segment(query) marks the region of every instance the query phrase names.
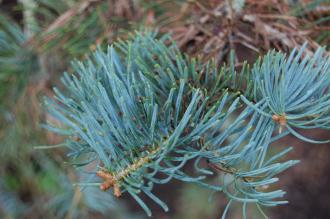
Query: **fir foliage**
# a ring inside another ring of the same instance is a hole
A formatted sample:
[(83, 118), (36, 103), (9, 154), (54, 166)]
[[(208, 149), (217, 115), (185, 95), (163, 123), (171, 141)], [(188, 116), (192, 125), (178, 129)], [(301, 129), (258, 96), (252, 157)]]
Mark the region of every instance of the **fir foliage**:
[[(128, 41), (119, 41), (104, 52), (100, 49), (86, 62), (73, 62), (74, 74), (65, 73), (62, 81), (66, 89), (63, 93), (55, 88), (55, 99), (46, 99), (45, 103), (50, 114), (62, 123), (60, 127), (49, 123), (44, 127), (67, 137), (65, 144), (70, 150), (69, 155), (80, 169), (91, 163), (96, 164), (92, 179), (78, 184), (83, 186), (92, 185), (100, 186), (102, 190), (111, 189), (114, 195), (120, 197), (123, 192), (129, 193), (146, 212), (151, 217), (151, 210), (141, 198), (142, 192), (167, 211), (168, 206), (153, 193), (154, 184), (164, 184), (174, 179), (198, 184), (216, 192), (222, 192), (230, 199), (223, 213), (224, 219), (232, 202), (241, 202), (243, 219), (247, 217), (247, 204), (255, 204), (261, 215), (265, 215), (261, 206), (274, 206), (287, 203), (283, 198), (285, 192), (275, 188), (273, 184), (278, 181), (276, 175), (296, 164), (296, 160), (283, 161), (283, 157), (293, 148), (288, 147), (282, 151), (270, 153), (271, 144), (290, 133), (302, 140), (316, 142), (296, 133), (295, 128), (328, 128), (329, 114), (329, 83), (330, 78), (329, 59), (320, 48), (312, 58), (307, 57), (303, 58), (303, 48), (300, 52), (293, 51), (287, 59), (284, 54), (272, 51), (256, 63), (250, 71), (246, 63), (238, 74), (235, 69), (233, 62), (218, 69), (213, 60), (203, 64), (198, 58), (191, 58), (181, 53), (176, 45), (168, 35), (158, 37), (152, 32), (135, 33)], [(182, 168), (190, 159), (195, 162), (196, 173), (185, 173)], [(210, 184), (207, 176), (216, 174), (218, 184)]]
[[(25, 48), (22, 48), (22, 44), (26, 43), (26, 37), (20, 27), (14, 22), (9, 18), (1, 14), (0, 15), (0, 105), (0, 111), (3, 106), (6, 95), (10, 95), (14, 99), (16, 99), (18, 95), (20, 90), (27, 84), (28, 80), (26, 80), (27, 76), (30, 76), (31, 72), (38, 70), (38, 65), (36, 55), (29, 46), (25, 45)], [(13, 90), (10, 94), (8, 90)], [(13, 82), (15, 82), (18, 84), (13, 85)], [(14, 87), (17, 89), (12, 89)]]

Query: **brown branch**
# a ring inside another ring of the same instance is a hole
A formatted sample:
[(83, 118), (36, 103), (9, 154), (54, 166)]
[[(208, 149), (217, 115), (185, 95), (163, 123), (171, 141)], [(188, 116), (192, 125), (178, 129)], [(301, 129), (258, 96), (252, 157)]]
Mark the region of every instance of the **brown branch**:
[[(212, 163), (208, 160), (207, 159), (207, 163), (209, 167), (215, 170), (226, 173), (236, 176), (236, 174), (238, 171), (238, 170), (232, 167), (226, 168), (227, 167), (217, 165)], [(265, 176), (255, 176), (253, 177), (240, 177), (243, 181), (248, 182), (254, 181), (252, 180), (255, 178), (262, 178)]]
[(61, 15), (56, 19), (44, 30), (37, 36), (35, 36), (26, 41), (25, 45), (29, 45), (35, 43), (35, 41), (38, 41), (38, 44), (44, 44), (50, 41), (59, 35), (54, 31), (64, 26), (66, 24), (76, 16), (86, 11), (89, 7), (93, 6), (102, 2), (102, 0), (84, 0), (80, 2), (79, 2)]

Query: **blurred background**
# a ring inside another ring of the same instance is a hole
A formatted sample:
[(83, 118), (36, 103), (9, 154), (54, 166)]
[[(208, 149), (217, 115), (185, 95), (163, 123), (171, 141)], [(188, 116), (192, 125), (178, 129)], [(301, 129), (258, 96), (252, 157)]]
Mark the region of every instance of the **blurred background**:
[[(157, 30), (161, 33), (170, 33), (183, 51), (192, 56), (200, 56), (205, 60), (215, 58), (219, 66), (228, 60), (230, 51), (234, 49), (237, 68), (246, 60), (251, 63), (271, 48), (287, 52), (307, 41), (309, 45), (308, 52), (312, 53), (318, 46), (330, 46), (330, 0), (324, 0), (81, 0), (0, 0), (0, 218), (9, 219), (24, 218), (28, 219), (55, 218), (73, 219), (78, 218), (99, 218), (124, 219), (147, 218), (139, 206), (127, 196), (115, 200), (110, 193), (105, 193), (96, 188), (87, 188), (82, 191), (71, 185), (84, 176), (78, 175), (66, 157), (66, 149), (34, 150), (32, 146), (59, 144), (63, 139), (44, 130), (39, 125), (48, 120), (53, 120), (43, 111), (42, 96), (53, 96), (52, 86), (60, 86), (59, 79), (64, 71), (71, 72), (70, 61), (74, 59), (83, 60), (99, 46), (103, 47), (119, 38), (127, 38), (131, 31), (145, 29)], [(279, 186), (287, 192), (286, 198), (291, 204), (266, 210), (270, 218), (323, 219), (330, 218), (330, 144), (312, 145), (299, 141), (292, 137), (288, 137), (276, 143), (275, 148), (294, 146), (294, 151), (289, 155), (291, 159), (301, 159), (301, 163), (280, 176)], [(151, 202), (154, 218), (161, 219), (209, 219), (220, 218), (227, 201), (224, 195), (218, 194), (208, 203), (209, 192), (194, 185), (173, 181), (166, 185), (155, 187), (156, 192), (170, 207), (170, 213), (165, 213)], [(322, 130), (304, 134), (320, 139), (330, 138), (330, 133)], [(227, 218), (241, 218), (241, 211), (234, 207)]]

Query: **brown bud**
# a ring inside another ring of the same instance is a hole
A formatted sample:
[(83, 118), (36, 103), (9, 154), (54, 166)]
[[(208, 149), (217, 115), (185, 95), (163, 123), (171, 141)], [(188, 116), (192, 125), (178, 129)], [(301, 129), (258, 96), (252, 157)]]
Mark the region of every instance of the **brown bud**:
[(287, 120), (286, 115), (284, 112), (280, 117), (280, 118), (279, 122), (281, 126), (286, 126)]
[(281, 114), (283, 115), (273, 115), (272, 118), (275, 122), (277, 122), (282, 126), (286, 126), (287, 121), (285, 113)]
[(113, 183), (109, 181), (107, 181), (105, 182), (100, 185), (100, 189), (104, 191), (108, 190), (109, 188), (113, 186)]
[(278, 115), (273, 115), (272, 118), (274, 121), (278, 122), (280, 118), (279, 117)]
[(113, 188), (114, 195), (117, 197), (120, 197), (122, 193), (121, 192), (120, 186), (117, 184), (115, 184)]
[(113, 179), (113, 176), (109, 173), (102, 171), (97, 171), (96, 175), (102, 178), (102, 179), (107, 180)]

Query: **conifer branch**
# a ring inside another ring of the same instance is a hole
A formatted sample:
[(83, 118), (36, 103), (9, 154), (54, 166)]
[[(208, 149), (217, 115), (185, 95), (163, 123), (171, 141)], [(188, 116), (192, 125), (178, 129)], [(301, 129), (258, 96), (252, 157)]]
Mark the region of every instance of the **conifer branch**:
[[(67, 95), (55, 89), (56, 100), (49, 99), (45, 102), (51, 115), (63, 123), (62, 127), (46, 126), (51, 130), (64, 135), (68, 135), (67, 146), (72, 150), (71, 155), (75, 158), (92, 153), (93, 160), (103, 164), (102, 169), (96, 172), (97, 177), (104, 180), (100, 185), (100, 189), (104, 191), (113, 188), (114, 195), (118, 197), (127, 191), (146, 212), (151, 217), (151, 210), (139, 196), (142, 192), (167, 211), (167, 205), (152, 193), (154, 184), (165, 184), (174, 178), (186, 182), (194, 183), (215, 191), (222, 191), (230, 200), (225, 210), (224, 218), (233, 200), (242, 204), (242, 215), (247, 215), (247, 203), (254, 203), (262, 216), (264, 214), (260, 206), (274, 206), (288, 203), (282, 198), (286, 192), (279, 189), (269, 191), (275, 187), (269, 185), (278, 181), (277, 174), (298, 163), (298, 160), (280, 161), (292, 148), (288, 148), (270, 155), (271, 144), (290, 133), (303, 140), (315, 142), (299, 134), (295, 128), (328, 128), (330, 112), (326, 106), (329, 102), (330, 60), (319, 50), (312, 59), (306, 58), (300, 61), (301, 51), (296, 58), (294, 50), (287, 61), (284, 54), (272, 52), (265, 56), (262, 63), (260, 58), (251, 70), (245, 64), (240, 73), (236, 73), (233, 62), (218, 69), (212, 61), (205, 63), (182, 54), (168, 35), (157, 38), (155, 33), (144, 32), (133, 35), (126, 41), (119, 41), (105, 52), (97, 51), (93, 58), (84, 63), (76, 62), (74, 66), (76, 74), (71, 75), (65, 74), (62, 80), (67, 90)], [(194, 161), (198, 176), (194, 177), (181, 170), (190, 159)], [(218, 184), (213, 185), (205, 181), (208, 175), (223, 172), (217, 176)], [(213, 171), (201, 167), (201, 160), (206, 160)], [(165, 178), (159, 179), (156, 173), (163, 173)], [(286, 130), (277, 133), (278, 126)], [(88, 161), (79, 166), (87, 164), (92, 161)]]

